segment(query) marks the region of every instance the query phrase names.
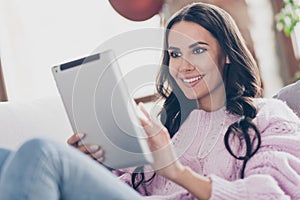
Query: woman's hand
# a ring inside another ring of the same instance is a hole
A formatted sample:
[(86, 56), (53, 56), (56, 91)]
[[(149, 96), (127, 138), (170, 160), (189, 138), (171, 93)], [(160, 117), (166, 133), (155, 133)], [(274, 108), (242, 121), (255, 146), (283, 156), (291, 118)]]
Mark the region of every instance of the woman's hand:
[(104, 160), (104, 151), (99, 145), (91, 144), (79, 144), (79, 141), (85, 137), (85, 134), (81, 133), (76, 133), (72, 135), (67, 141), (68, 144), (76, 148), (80, 151), (86, 154), (93, 159), (100, 163), (102, 163)]
[(210, 179), (209, 179), (198, 174), (188, 167), (182, 165), (176, 156), (171, 141), (169, 134), (167, 130), (161, 123), (156, 120), (153, 120), (143, 106), (139, 104), (140, 109), (145, 115), (146, 119), (140, 118), (141, 123), (145, 130), (148, 136), (147, 142), (152, 153), (154, 160), (152, 166), (156, 173), (163, 176), (187, 189), (190, 192), (199, 199), (209, 199), (211, 195), (212, 188)]
[(147, 119), (141, 117), (140, 120), (143, 127), (148, 136), (147, 141), (150, 149), (152, 153), (154, 159), (154, 163), (152, 165), (153, 169), (155, 170), (157, 174), (164, 176), (169, 179), (174, 180), (178, 174), (182, 171), (184, 167), (182, 165), (179, 161), (174, 151), (173, 147), (168, 131), (158, 120), (152, 119), (149, 114), (141, 104), (139, 104), (139, 107)]

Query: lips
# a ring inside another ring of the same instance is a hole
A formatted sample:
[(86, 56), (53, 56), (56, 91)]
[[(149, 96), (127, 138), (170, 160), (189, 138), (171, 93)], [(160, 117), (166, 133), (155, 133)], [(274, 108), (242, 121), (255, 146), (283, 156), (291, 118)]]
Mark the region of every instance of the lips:
[(194, 77), (188, 78), (184, 78), (181, 80), (185, 83), (188, 83), (189, 84), (197, 81), (201, 79), (205, 76), (205, 74), (201, 74), (201, 75)]

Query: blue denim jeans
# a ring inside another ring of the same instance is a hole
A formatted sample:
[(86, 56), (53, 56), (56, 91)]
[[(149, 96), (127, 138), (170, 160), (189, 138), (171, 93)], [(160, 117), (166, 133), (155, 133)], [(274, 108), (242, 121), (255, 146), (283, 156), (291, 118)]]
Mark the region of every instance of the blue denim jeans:
[(69, 146), (42, 139), (34, 139), (25, 143), (15, 152), (4, 149), (0, 149), (0, 200), (39, 200), (43, 199), (52, 200), (94, 200), (125, 199), (132, 200), (143, 199), (143, 197), (126, 184), (121, 181), (109, 171), (102, 166), (74, 148)]

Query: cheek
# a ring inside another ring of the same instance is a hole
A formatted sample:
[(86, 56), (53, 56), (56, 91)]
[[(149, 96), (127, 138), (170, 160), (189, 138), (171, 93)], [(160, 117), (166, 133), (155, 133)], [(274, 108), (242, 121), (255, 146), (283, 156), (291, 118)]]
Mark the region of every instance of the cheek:
[(177, 68), (180, 66), (180, 61), (179, 60), (181, 59), (176, 58), (178, 59), (171, 59), (169, 60), (169, 64), (170, 68), (176, 69)]
[(206, 73), (214, 73), (217, 68), (214, 63), (201, 63), (197, 65), (196, 64), (196, 69), (199, 73), (203, 74), (202, 73), (208, 74)]
[(190, 61), (195, 67), (196, 65), (197, 70), (202, 71), (209, 71), (217, 67), (213, 59), (208, 55), (210, 54), (200, 54), (202, 55), (197, 55), (191, 56)]
[(169, 73), (170, 77), (172, 77), (173, 78), (176, 83), (177, 81), (177, 73), (174, 69), (170, 68), (169, 69)]
[(169, 73), (172, 74), (170, 75), (174, 77), (178, 72), (178, 71), (180, 64), (178, 63), (179, 62), (173, 59), (171, 59), (169, 63)]

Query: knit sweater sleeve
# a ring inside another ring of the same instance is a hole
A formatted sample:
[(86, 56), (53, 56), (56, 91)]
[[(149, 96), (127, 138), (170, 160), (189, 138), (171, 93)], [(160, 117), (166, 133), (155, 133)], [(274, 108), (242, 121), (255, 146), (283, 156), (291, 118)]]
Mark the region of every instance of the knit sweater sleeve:
[(234, 181), (228, 181), (214, 175), (211, 175), (212, 185), (212, 191), (211, 200), (228, 199), (234, 200), (247, 199), (259, 200), (270, 199), (278, 200), (285, 199), (300, 199), (300, 121), (292, 111), (284, 104), (277, 100), (271, 100), (260, 104), (256, 122), (257, 126), (261, 133), (262, 144), (259, 150), (247, 163), (245, 170), (245, 178)]

